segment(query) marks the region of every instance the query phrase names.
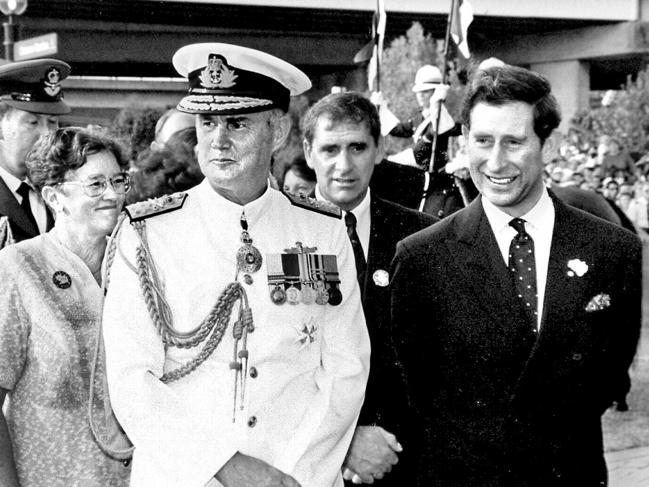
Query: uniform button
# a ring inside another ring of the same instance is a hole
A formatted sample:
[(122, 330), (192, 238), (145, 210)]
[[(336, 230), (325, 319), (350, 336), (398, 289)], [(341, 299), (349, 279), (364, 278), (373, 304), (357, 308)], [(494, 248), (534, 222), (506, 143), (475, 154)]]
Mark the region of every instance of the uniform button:
[(446, 189), (442, 191), (443, 196), (444, 195), (447, 195), (448, 191)]
[(572, 358), (572, 360), (577, 361), (583, 360), (582, 359), (582, 354), (580, 353), (573, 353)]
[(437, 214), (440, 218), (444, 216), (444, 212), (443, 210), (439, 210)]
[(253, 279), (251, 275), (249, 274), (244, 274), (244, 281), (247, 285), (251, 285), (253, 283)]
[(257, 420), (256, 416), (251, 416), (248, 421), (248, 426), (252, 428), (257, 424)]
[(485, 405), (485, 403), (481, 400), (479, 399), (475, 401), (475, 406), (479, 408), (484, 407)]
[(255, 378), (257, 378), (258, 374), (258, 372), (256, 368), (255, 367), (251, 367), (249, 373), (250, 377), (254, 379)]

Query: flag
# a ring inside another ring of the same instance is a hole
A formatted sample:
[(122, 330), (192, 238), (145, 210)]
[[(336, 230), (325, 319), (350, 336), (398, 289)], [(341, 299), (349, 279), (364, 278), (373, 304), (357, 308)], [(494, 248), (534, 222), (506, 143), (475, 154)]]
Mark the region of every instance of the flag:
[(377, 9), (375, 13), (375, 21), (374, 38), (375, 40), (373, 52), (368, 68), (368, 86), (370, 91), (380, 91), (380, 82), (379, 78), (380, 72), (380, 64), (382, 56), (384, 40), (384, 36), (386, 27), (386, 13), (384, 4), (384, 0), (377, 0)]
[[(377, 7), (373, 16), (372, 29), (372, 39), (357, 53), (353, 59), (354, 63), (362, 63), (369, 60), (368, 71), (368, 83), (370, 91), (379, 91), (378, 80), (380, 68), (379, 69), (383, 48), (384, 37), (386, 25), (386, 13), (384, 4), (384, 0), (377, 0)], [(377, 87), (373, 86), (377, 81)]]
[(472, 23), (474, 17), (473, 14), (473, 9), (468, 0), (453, 0), (453, 5), (451, 31), (451, 35), (459, 50), (466, 59), (470, 59), (467, 34), (469, 25)]

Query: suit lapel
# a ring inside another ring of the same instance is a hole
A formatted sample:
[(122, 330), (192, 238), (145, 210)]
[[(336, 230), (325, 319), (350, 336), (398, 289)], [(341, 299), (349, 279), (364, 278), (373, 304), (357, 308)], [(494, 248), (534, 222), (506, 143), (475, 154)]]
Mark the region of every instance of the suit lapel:
[(514, 286), (490, 225), (482, 206), (480, 196), (467, 207), (467, 211), (457, 218), (458, 236), (457, 242), (449, 241), (447, 245), (456, 247), (450, 250), (457, 255), (458, 268), (465, 276), (464, 282), (472, 288), (477, 303), (491, 316), (497, 318), (490, 321), (495, 322), (499, 321), (504, 323), (512, 321), (512, 313), (520, 310), (520, 306), (516, 299)]
[(393, 233), (389, 227), (388, 217), (385, 211), (383, 204), (379, 198), (372, 196), (370, 200), (370, 233), (367, 264), (365, 279), (361, 290), (363, 299), (370, 293), (373, 283), (373, 275), (375, 271), (379, 269), (388, 270), (394, 251), (396, 243), (392, 237)]
[(0, 178), (0, 214), (3, 214), (9, 217), (10, 221), (15, 225), (21, 228), (24, 232), (32, 237), (38, 235), (38, 231), (30, 221), (27, 215), (23, 209), (18, 203), (16, 199), (2, 178)]
[(566, 206), (555, 198), (553, 198), (555, 209), (555, 221), (552, 239), (545, 291), (545, 295), (541, 326), (541, 334), (547, 334), (553, 332), (553, 328), (564, 321), (561, 316), (574, 300), (576, 296), (581, 296), (583, 292), (583, 286), (587, 281), (568, 275), (567, 263), (573, 259), (579, 259), (583, 253), (583, 249), (590, 243), (589, 239), (584, 239), (580, 233), (575, 231), (578, 225), (570, 211)]

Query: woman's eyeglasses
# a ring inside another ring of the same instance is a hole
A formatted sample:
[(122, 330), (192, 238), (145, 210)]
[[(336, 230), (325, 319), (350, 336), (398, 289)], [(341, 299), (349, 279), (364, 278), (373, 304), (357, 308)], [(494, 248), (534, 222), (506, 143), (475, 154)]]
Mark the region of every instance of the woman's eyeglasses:
[(91, 180), (81, 181), (66, 181), (58, 184), (62, 185), (71, 184), (80, 185), (85, 194), (90, 197), (98, 197), (105, 193), (109, 183), (117, 195), (118, 194), (125, 194), (131, 189), (131, 182), (129, 174), (125, 173), (121, 173), (109, 179), (103, 178), (99, 178)]

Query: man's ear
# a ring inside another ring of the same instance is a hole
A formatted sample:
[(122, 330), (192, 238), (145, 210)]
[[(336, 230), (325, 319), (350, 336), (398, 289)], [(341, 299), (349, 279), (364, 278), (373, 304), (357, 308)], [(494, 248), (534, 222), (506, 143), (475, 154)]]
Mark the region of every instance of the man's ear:
[(375, 160), (375, 165), (378, 165), (385, 157), (385, 146), (384, 137), (380, 135), (379, 134), (378, 142), (376, 159)]
[(290, 118), (287, 113), (279, 112), (278, 114), (272, 122), (274, 124), (273, 137), (273, 153), (279, 149), (283, 146), (289, 135), (292, 123)]
[(461, 128), (462, 132), (462, 134), (464, 137), (464, 138), (468, 140), (469, 132), (469, 127), (463, 124)]
[(311, 146), (306, 138), (304, 138), (303, 141), (303, 150), (306, 162), (309, 168), (314, 169), (314, 167), (311, 156)]
[(546, 164), (550, 162), (556, 158), (558, 149), (560, 145), (560, 142), (562, 137), (561, 133), (556, 130), (554, 130), (546, 139), (543, 144), (542, 149), (542, 158), (544, 163)]

